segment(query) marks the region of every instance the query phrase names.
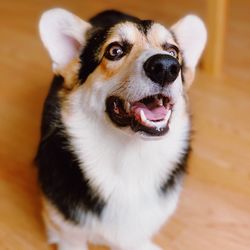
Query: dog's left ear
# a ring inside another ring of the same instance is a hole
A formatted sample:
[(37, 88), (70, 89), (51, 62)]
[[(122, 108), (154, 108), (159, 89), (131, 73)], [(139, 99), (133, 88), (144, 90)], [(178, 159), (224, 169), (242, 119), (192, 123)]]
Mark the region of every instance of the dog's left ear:
[(206, 28), (202, 20), (198, 17), (194, 15), (188, 15), (179, 21), (171, 27), (171, 31), (172, 31), (180, 47), (182, 54), (184, 62), (183, 73), (185, 83), (187, 88), (190, 86), (193, 81), (196, 67), (202, 53), (204, 49), (207, 39), (207, 33)]
[(62, 69), (75, 58), (79, 55), (81, 49), (86, 39), (86, 32), (92, 27), (89, 23), (83, 20), (72, 13), (63, 9), (57, 8), (46, 11), (42, 14), (39, 24), (39, 28), (41, 39), (44, 45), (48, 51), (53, 63), (53, 69), (56, 74), (58, 70)]

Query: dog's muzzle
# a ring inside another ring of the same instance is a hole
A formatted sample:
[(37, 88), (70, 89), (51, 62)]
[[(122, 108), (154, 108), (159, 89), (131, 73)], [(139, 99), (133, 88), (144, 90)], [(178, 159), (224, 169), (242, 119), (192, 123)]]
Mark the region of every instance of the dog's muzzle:
[[(160, 136), (166, 134), (169, 129), (169, 125), (172, 114), (174, 103), (170, 96), (165, 95), (159, 91), (159, 94), (149, 95), (137, 101), (131, 102), (124, 100), (117, 96), (111, 96), (106, 99), (106, 112), (113, 123), (120, 127), (130, 126), (134, 132), (142, 132), (145, 134), (152, 136)], [(150, 80), (151, 84), (155, 84), (160, 85), (160, 89), (166, 87), (175, 81), (178, 76), (181, 67), (177, 59), (167, 54), (155, 54), (147, 59), (143, 65), (143, 68), (146, 75)]]

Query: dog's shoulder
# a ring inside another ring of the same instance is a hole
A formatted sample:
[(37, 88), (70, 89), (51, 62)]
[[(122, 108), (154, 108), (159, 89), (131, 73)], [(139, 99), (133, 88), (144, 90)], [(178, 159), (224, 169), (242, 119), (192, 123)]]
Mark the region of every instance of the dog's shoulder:
[(59, 96), (59, 91), (61, 90), (64, 80), (62, 76), (54, 76), (48, 95), (45, 102), (42, 116), (41, 135), (40, 142), (35, 160), (38, 170), (39, 182), (44, 193), (58, 210), (63, 214), (65, 218), (77, 223), (79, 222), (79, 211), (84, 212), (91, 212), (95, 215), (100, 216), (105, 205), (105, 203), (98, 193), (90, 184), (88, 179), (80, 167), (77, 155), (71, 150), (70, 143), (70, 138), (65, 131), (64, 125), (61, 119), (61, 102)]

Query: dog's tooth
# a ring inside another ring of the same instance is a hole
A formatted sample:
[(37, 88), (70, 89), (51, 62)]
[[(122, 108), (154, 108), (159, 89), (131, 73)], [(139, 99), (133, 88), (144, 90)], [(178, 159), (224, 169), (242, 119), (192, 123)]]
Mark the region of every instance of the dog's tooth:
[(158, 104), (159, 106), (163, 106), (163, 99), (161, 98), (159, 99), (158, 100)]
[(172, 111), (171, 108), (167, 113), (165, 119), (163, 120), (168, 121), (171, 115)]
[(143, 110), (140, 110), (140, 117), (142, 121), (146, 123), (147, 121), (147, 119), (145, 115)]
[(125, 104), (125, 109), (128, 114), (130, 111), (130, 107), (131, 107), (130, 103), (126, 101)]
[(152, 126), (154, 127), (159, 131), (166, 126), (167, 122), (166, 120), (162, 120), (164, 121), (156, 122), (152, 122)]

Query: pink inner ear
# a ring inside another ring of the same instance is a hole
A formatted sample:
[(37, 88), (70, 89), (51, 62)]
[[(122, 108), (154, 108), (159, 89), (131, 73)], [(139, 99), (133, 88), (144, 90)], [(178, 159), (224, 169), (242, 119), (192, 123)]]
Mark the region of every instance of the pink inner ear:
[(64, 35), (66, 41), (65, 42), (69, 43), (69, 46), (74, 47), (77, 52), (80, 48), (81, 44), (75, 39), (67, 35)]
[[(60, 56), (63, 61), (60, 61), (62, 62), (60, 63), (65, 65), (71, 61), (77, 54), (80, 49), (81, 44), (75, 39), (74, 38), (67, 35), (63, 34), (61, 42), (63, 47), (63, 51), (59, 52), (64, 54), (60, 55)], [(58, 46), (60, 46), (59, 44)]]

